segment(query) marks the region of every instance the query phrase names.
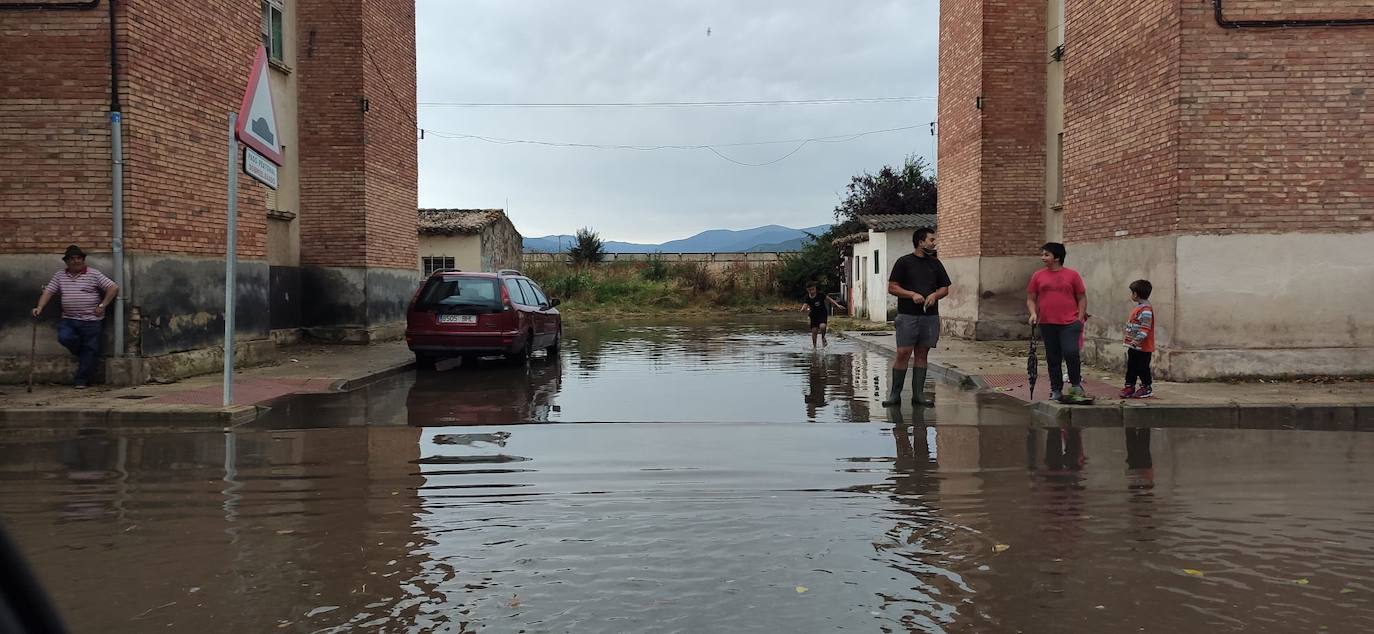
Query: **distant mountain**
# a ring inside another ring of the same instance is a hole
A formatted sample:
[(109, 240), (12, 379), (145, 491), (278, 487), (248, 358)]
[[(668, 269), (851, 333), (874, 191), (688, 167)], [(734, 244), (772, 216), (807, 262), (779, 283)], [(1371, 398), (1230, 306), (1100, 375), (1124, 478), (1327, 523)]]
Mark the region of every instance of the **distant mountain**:
[[(741, 230), (708, 230), (687, 238), (658, 244), (644, 244), (610, 241), (605, 242), (605, 251), (614, 253), (693, 252), (707, 253), (714, 252), (785, 251), (799, 250), (809, 234), (819, 234), (829, 229), (830, 225), (822, 225), (800, 229), (796, 229), (775, 225)], [(575, 236), (557, 235), (524, 239), (524, 250), (536, 252), (553, 252), (566, 251), (575, 241)]]

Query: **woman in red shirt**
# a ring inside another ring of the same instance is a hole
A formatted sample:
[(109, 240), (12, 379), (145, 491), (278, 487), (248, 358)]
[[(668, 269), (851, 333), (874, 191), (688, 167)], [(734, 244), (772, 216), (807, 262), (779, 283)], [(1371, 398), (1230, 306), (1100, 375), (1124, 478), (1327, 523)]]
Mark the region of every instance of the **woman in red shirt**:
[[(1027, 303), (1030, 325), (1039, 327), (1044, 344), (1051, 387), (1051, 399), (1075, 402), (1086, 400), (1087, 396), (1081, 385), (1080, 341), (1087, 309), (1086, 289), (1082, 279), (1076, 271), (1063, 266), (1067, 251), (1062, 243), (1050, 242), (1043, 245), (1040, 258), (1046, 267), (1035, 272), (1027, 287)], [(1067, 364), (1068, 376), (1071, 385), (1068, 391), (1064, 392), (1062, 364)]]

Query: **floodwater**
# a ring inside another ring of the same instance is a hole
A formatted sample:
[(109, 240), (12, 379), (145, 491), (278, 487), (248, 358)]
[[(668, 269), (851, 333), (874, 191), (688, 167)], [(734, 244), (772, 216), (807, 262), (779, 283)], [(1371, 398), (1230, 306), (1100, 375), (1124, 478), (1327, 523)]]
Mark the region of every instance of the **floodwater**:
[(1037, 430), (1016, 408), (941, 387), (934, 411), (876, 411), (870, 375), (883, 361), (838, 340), (814, 356), (803, 333), (778, 325), (676, 325), (575, 330), (561, 361), (535, 359), (528, 370), (491, 364), (395, 377), (349, 395), (280, 404), (281, 415), (225, 434), (76, 431), (0, 436), (0, 515), (76, 632), (832, 632), (1216, 632), (1374, 632), (1374, 434), (1192, 429)]

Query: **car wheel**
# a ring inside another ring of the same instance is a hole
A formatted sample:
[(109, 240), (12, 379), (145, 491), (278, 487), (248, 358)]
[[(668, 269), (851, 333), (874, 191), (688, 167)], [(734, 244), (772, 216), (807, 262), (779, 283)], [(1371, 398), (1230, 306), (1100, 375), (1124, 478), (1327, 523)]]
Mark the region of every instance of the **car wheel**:
[(547, 350), (550, 357), (556, 357), (561, 349), (561, 328), (557, 333), (552, 343)]
[(434, 356), (424, 354), (416, 353), (415, 358), (415, 364), (418, 370), (430, 371), (434, 370), (438, 359)]

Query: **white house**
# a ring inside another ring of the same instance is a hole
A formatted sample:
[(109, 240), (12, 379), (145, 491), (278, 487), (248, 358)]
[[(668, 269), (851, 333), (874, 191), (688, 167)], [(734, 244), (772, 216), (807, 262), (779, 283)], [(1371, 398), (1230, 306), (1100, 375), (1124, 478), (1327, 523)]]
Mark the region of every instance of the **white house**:
[(853, 248), (846, 269), (852, 278), (847, 281), (851, 316), (877, 322), (891, 321), (896, 316), (897, 298), (887, 294), (888, 277), (892, 267), (898, 258), (913, 251), (911, 240), (916, 228), (936, 227), (936, 216), (932, 214), (885, 214), (860, 216), (859, 220), (868, 227), (867, 234), (860, 233), (838, 239), (834, 244)]

